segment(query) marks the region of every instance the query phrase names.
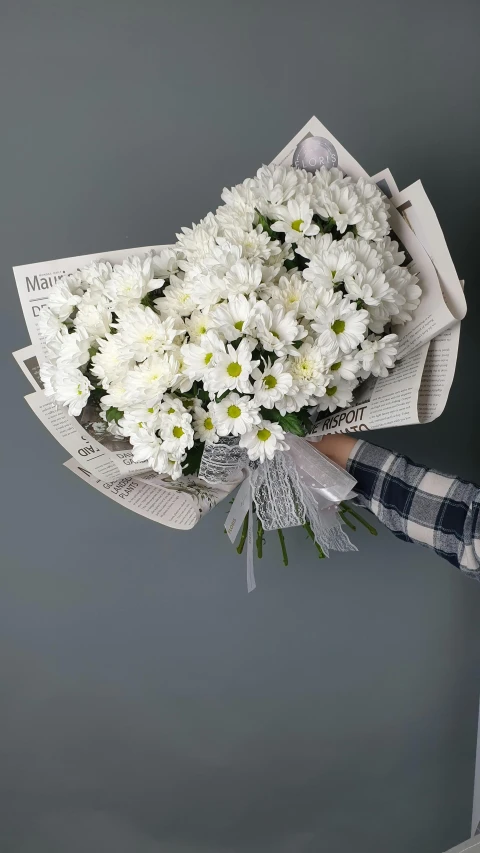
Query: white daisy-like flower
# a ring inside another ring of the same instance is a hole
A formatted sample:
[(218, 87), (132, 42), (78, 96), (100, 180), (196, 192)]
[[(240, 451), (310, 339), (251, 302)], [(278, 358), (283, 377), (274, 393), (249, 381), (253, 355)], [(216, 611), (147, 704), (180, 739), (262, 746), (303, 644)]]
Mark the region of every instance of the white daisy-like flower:
[(183, 359), (182, 370), (188, 377), (194, 380), (203, 380), (207, 371), (211, 370), (216, 362), (215, 357), (217, 353), (221, 353), (225, 354), (225, 345), (215, 330), (212, 329), (203, 334), (198, 343), (186, 343), (181, 347), (182, 361)]
[(285, 205), (295, 195), (298, 184), (298, 171), (294, 169), (273, 164), (269, 166), (264, 165), (257, 171), (256, 180), (256, 184), (261, 201), (258, 202), (261, 207), (261, 212), (268, 216), (279, 207)]
[(319, 312), (324, 312), (337, 306), (343, 300), (343, 295), (340, 289), (336, 290), (335, 289), (317, 288), (313, 282), (306, 282), (308, 286), (304, 294), (300, 312), (304, 318), (311, 321), (314, 320)]
[(89, 290), (80, 303), (74, 321), (76, 328), (83, 327), (92, 338), (104, 338), (110, 331), (112, 320), (112, 313), (106, 300), (97, 304), (86, 298), (90, 293)]
[(312, 328), (320, 334), (327, 331), (336, 342), (343, 353), (347, 353), (357, 348), (366, 335), (369, 319), (369, 312), (363, 309), (357, 310), (355, 303), (351, 303), (349, 299), (343, 299), (340, 303), (332, 308), (324, 311), (318, 310), (316, 320), (312, 324)]
[(90, 392), (93, 388), (87, 377), (78, 369), (69, 365), (65, 365), (56, 370), (53, 382), (55, 390), (55, 397), (56, 401), (66, 407), (69, 415), (76, 417), (80, 415), (89, 398)]
[(48, 306), (51, 312), (55, 315), (62, 321), (67, 320), (78, 305), (83, 295), (83, 289), (80, 276), (77, 274), (71, 274), (63, 277), (54, 284), (49, 293), (48, 300)]
[(192, 283), (187, 282), (175, 275), (170, 276), (170, 284), (163, 289), (162, 295), (154, 300), (154, 304), (161, 314), (167, 317), (177, 315), (182, 317), (190, 314), (197, 306), (197, 302), (193, 296), (193, 288)]
[(179, 364), (173, 353), (159, 354), (155, 353), (141, 363), (130, 369), (125, 378), (126, 392), (126, 400), (135, 403), (143, 402), (152, 405), (158, 402), (165, 392), (172, 387), (178, 376)]
[(378, 305), (383, 301), (391, 301), (391, 297), (394, 295), (386, 280), (385, 276), (379, 267), (368, 269), (361, 264), (357, 264), (357, 269), (354, 275), (345, 280), (345, 288), (348, 294), (355, 300), (360, 300), (366, 305)]
[(204, 379), (205, 389), (212, 393), (221, 394), (228, 390), (236, 390), (242, 393), (251, 393), (252, 389), (250, 381), (250, 376), (253, 369), (258, 366), (259, 361), (252, 361), (251, 343), (243, 337), (236, 350), (232, 344), (228, 344), (225, 353), (216, 353), (214, 366), (209, 370)]
[[(328, 381), (328, 375), (330, 367), (337, 360), (339, 351), (336, 341), (328, 332), (323, 332), (314, 343), (303, 343), (296, 356), (287, 360), (286, 366), (293, 379), (293, 390), (285, 396), (298, 397), (299, 408), (306, 404), (310, 396), (322, 396)], [(275, 405), (281, 411), (282, 400)]]
[(307, 334), (306, 329), (296, 320), (296, 314), (294, 310), (286, 312), (282, 305), (275, 305), (271, 308), (264, 302), (259, 302), (257, 306), (256, 333), (258, 338), (265, 350), (276, 353), (279, 357), (288, 354), (294, 354), (296, 350), (294, 342), (302, 340)]
[(57, 337), (58, 333), (62, 334), (65, 329), (64, 323), (59, 318), (56, 314), (55, 315), (48, 304), (41, 308), (37, 321), (37, 326), (39, 335), (44, 341), (48, 343), (52, 341)]
[(58, 366), (67, 367), (78, 368), (88, 363), (90, 359), (91, 355), (90, 349), (93, 343), (93, 339), (86, 330), (80, 327), (71, 332), (65, 331), (60, 332), (60, 348), (58, 353), (57, 362)]
[(111, 278), (113, 267), (111, 263), (107, 261), (94, 261), (89, 264), (81, 268), (79, 272), (82, 281), (89, 285), (89, 292), (92, 290), (97, 290), (102, 293), (102, 297), (104, 298), (103, 287), (107, 281)]
[(277, 284), (273, 284), (266, 289), (269, 296), (269, 305), (272, 309), (275, 305), (280, 305), (286, 313), (293, 311), (298, 315), (303, 313), (303, 309), (305, 306), (305, 297), (309, 289), (309, 284), (304, 281), (300, 273), (296, 272), (288, 276), (287, 275), (281, 276)]
[(353, 396), (353, 391), (357, 384), (356, 379), (352, 382), (348, 382), (342, 379), (334, 380), (335, 384), (331, 383), (325, 390), (324, 395), (318, 400), (317, 411), (323, 411), (327, 410), (332, 412), (339, 408), (343, 408), (347, 406), (352, 402)]
[(210, 408), (213, 404), (209, 404), (209, 410), (204, 409), (203, 407), (199, 405), (195, 406), (193, 413), (193, 422), (195, 437), (201, 441), (209, 444), (218, 442), (219, 438), (212, 415)]
[(277, 451), (284, 451), (290, 449), (285, 438), (285, 433), (279, 424), (266, 420), (261, 420), (258, 424), (240, 437), (239, 445), (246, 449), (250, 460), (254, 461), (257, 460), (263, 463), (267, 459), (271, 460)]
[[(153, 275), (156, 280), (160, 279), (164, 280), (177, 273), (178, 271), (179, 252), (174, 247), (164, 247), (157, 253), (152, 253), (152, 265)], [(157, 286), (161, 286), (157, 280)]]
[(43, 391), (46, 397), (50, 397), (55, 395), (55, 378), (57, 370), (55, 362), (50, 361), (45, 361), (40, 364), (40, 377), (43, 387)]
[(252, 293), (248, 298), (242, 294), (238, 294), (229, 298), (225, 301), (213, 307), (210, 313), (210, 319), (213, 326), (224, 339), (229, 342), (236, 340), (241, 336), (251, 334), (255, 324), (256, 316), (255, 310), (256, 304), (255, 296)]
[(114, 310), (123, 307), (128, 307), (142, 299), (150, 291), (159, 286), (159, 280), (154, 280), (153, 276), (152, 259), (149, 255), (143, 260), (138, 256), (133, 256), (114, 266), (109, 280), (105, 283), (104, 288), (105, 293), (112, 303)]
[(308, 200), (301, 198), (299, 200), (295, 199), (291, 199), (284, 205), (277, 208), (277, 220), (271, 224), (271, 229), (276, 232), (284, 233), (286, 242), (296, 243), (303, 236), (313, 236), (319, 233), (319, 226), (313, 222), (313, 211)]
[(377, 243), (370, 243), (366, 240), (352, 237), (350, 232), (346, 232), (341, 239), (341, 243), (346, 251), (353, 254), (357, 262), (362, 265), (368, 270), (379, 268), (382, 264), (382, 258), (379, 252)]
[(200, 223), (192, 225), (192, 229), (183, 227), (182, 232), (176, 235), (177, 239), (177, 247), (187, 255), (193, 258), (200, 259), (209, 255), (215, 243), (215, 239), (218, 233), (218, 224), (214, 215), (210, 212)]
[(362, 219), (362, 208), (356, 193), (351, 185), (342, 186), (337, 183), (333, 183), (323, 189), (316, 195), (316, 211), (324, 220), (333, 219), (338, 230), (342, 235), (349, 225), (354, 225)]
[(255, 207), (257, 203), (259, 194), (256, 185), (255, 180), (251, 178), (247, 178), (243, 183), (229, 189), (224, 187), (221, 197), (225, 204), (219, 207), (216, 212), (216, 219), (221, 228), (240, 227), (245, 231), (249, 231), (253, 227), (255, 216)]
[(272, 364), (268, 359), (261, 370), (257, 368), (253, 371), (252, 376), (254, 380), (254, 400), (257, 405), (272, 408), (275, 403), (289, 393), (293, 383), (292, 375), (286, 369), (284, 359), (278, 359)]
[(380, 338), (376, 338), (371, 336), (362, 342), (358, 357), (363, 371), (366, 376), (371, 375), (378, 377), (386, 377), (388, 374), (388, 370), (394, 366), (397, 355), (397, 350), (398, 336), (394, 334), (390, 334)]
[[(124, 408), (123, 415), (118, 421), (118, 425), (121, 435), (128, 437), (134, 434), (138, 434), (142, 430), (153, 430), (156, 426), (158, 422), (158, 406), (154, 406), (148, 407), (144, 404)], [(105, 407), (105, 396), (101, 401), (101, 405)], [(122, 406), (114, 405), (122, 411)]]
[(250, 262), (245, 259), (241, 259), (231, 267), (226, 273), (223, 280), (223, 288), (227, 290), (228, 295), (234, 295), (241, 294), (248, 295), (258, 289), (262, 279), (262, 269), (261, 265), (258, 261)]
[(361, 367), (358, 357), (358, 351), (356, 351), (352, 354), (340, 354), (338, 360), (330, 365), (331, 376), (329, 377), (333, 385), (338, 378), (348, 381), (353, 381)]
[(101, 408), (105, 411), (112, 407), (114, 407), (124, 412), (127, 407), (125, 398), (126, 390), (125, 382), (121, 380), (120, 381), (109, 384), (107, 393), (102, 396), (100, 402)]
[(164, 394), (161, 402), (158, 407), (158, 411), (167, 414), (184, 414), (187, 410), (182, 400), (173, 394), (166, 393)]
[(133, 354), (136, 361), (142, 361), (155, 352), (164, 351), (172, 349), (176, 337), (181, 333), (177, 327), (175, 318), (169, 316), (163, 320), (151, 308), (140, 305), (121, 311), (118, 323), (113, 324), (117, 331), (118, 342), (120, 346), (125, 346), (128, 352)]
[(168, 455), (163, 448), (163, 442), (156, 432), (156, 425), (155, 423), (148, 428), (144, 427), (132, 432), (129, 437), (133, 448), (132, 454), (134, 462), (144, 462), (159, 474), (167, 473), (169, 466)]
[(190, 414), (186, 412), (183, 414), (177, 413), (160, 415), (159, 420), (160, 437), (162, 438), (163, 443), (162, 447), (167, 453), (169, 457), (179, 460), (183, 457), (187, 450), (193, 446), (194, 440), (194, 431), (191, 423), (192, 419)]
[(232, 225), (224, 228), (224, 236), (217, 238), (219, 246), (223, 246), (224, 244), (235, 245), (241, 250), (241, 256), (248, 260), (265, 260), (280, 253), (281, 249), (279, 241), (271, 240), (269, 234), (259, 225), (247, 231), (237, 225)]
[(216, 430), (219, 436), (233, 435), (234, 436), (242, 435), (260, 421), (259, 410), (250, 397), (246, 396), (241, 396), (237, 393), (233, 392), (219, 402), (211, 404), (211, 411)]
[(208, 310), (193, 310), (191, 315), (185, 317), (184, 322), (190, 341), (193, 342), (198, 343), (200, 339), (212, 326), (212, 321)]
[(312, 257), (303, 273), (305, 279), (314, 282), (315, 286), (330, 289), (336, 285), (350, 280), (357, 270), (358, 265), (354, 254), (346, 251), (341, 240), (332, 243), (327, 250), (321, 251)]
[(352, 180), (350, 176), (346, 176), (341, 170), (335, 167), (328, 168), (323, 165), (313, 174), (312, 185), (312, 189), (315, 194), (328, 187), (334, 183), (341, 187), (346, 186), (352, 183)]
[(402, 324), (411, 320), (413, 314), (420, 302), (422, 292), (418, 284), (418, 276), (411, 273), (406, 267), (392, 267), (385, 272), (386, 281), (392, 286), (394, 293), (398, 294), (402, 303), (399, 307), (399, 311), (396, 315), (392, 317), (392, 324)]
[(110, 334), (104, 339), (98, 341), (99, 351), (92, 358), (92, 372), (100, 381), (103, 387), (106, 388), (112, 383), (118, 382), (124, 378), (130, 367), (134, 365), (133, 353), (126, 352), (124, 347), (119, 344), (116, 334)]
[(387, 235), (383, 239), (379, 240), (375, 243), (375, 249), (381, 261), (384, 270), (388, 269), (394, 266), (401, 266), (405, 261), (405, 252), (399, 249), (399, 245), (397, 241), (393, 240)]

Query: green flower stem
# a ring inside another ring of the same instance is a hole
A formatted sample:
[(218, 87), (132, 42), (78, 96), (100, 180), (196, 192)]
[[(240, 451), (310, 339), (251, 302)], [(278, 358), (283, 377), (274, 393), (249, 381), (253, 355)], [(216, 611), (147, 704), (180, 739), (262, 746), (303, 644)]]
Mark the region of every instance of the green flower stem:
[(257, 535), (256, 540), (257, 554), (259, 558), (262, 558), (263, 552), (263, 527), (260, 519), (257, 517)]
[(284, 565), (287, 566), (288, 564), (288, 556), (286, 548), (285, 541), (282, 529), (278, 529), (277, 531), (282, 551)]
[(339, 512), (339, 514), (342, 520), (348, 527), (354, 531), (356, 531), (356, 527), (348, 518), (345, 511), (344, 510)]
[(248, 524), (249, 514), (247, 511), (243, 524), (241, 536), (239, 543), (237, 547), (237, 553), (242, 554), (245, 543), (248, 533)]
[(351, 507), (347, 504), (341, 501), (340, 506), (345, 513), (349, 513), (369, 531), (372, 535), (377, 536), (378, 534), (376, 529), (371, 525), (359, 514)]
[(303, 524), (303, 526), (314, 543), (316, 547), (319, 554), (319, 558), (321, 559), (325, 558), (325, 554), (322, 549), (320, 545), (316, 542), (314, 534), (310, 524), (308, 520)]

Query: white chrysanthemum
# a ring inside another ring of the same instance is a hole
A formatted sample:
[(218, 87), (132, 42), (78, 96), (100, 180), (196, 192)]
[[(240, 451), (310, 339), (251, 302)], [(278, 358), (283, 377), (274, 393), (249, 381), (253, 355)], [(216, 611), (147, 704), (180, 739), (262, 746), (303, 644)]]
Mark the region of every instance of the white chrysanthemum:
[(106, 299), (102, 305), (102, 301), (96, 304), (85, 297), (91, 293), (88, 291), (80, 303), (74, 321), (76, 328), (80, 327), (86, 330), (89, 335), (93, 338), (103, 338), (109, 333), (112, 320), (112, 313), (109, 307)]
[(356, 193), (351, 185), (342, 186), (337, 183), (333, 183), (322, 189), (316, 196), (316, 211), (324, 220), (333, 219), (338, 230), (342, 234), (345, 232), (348, 226), (354, 225), (362, 219), (362, 207)]
[(176, 275), (172, 275), (170, 279), (170, 284), (165, 287), (161, 296), (154, 300), (154, 304), (163, 316), (167, 316), (177, 315), (182, 316), (189, 315), (197, 306), (197, 302), (193, 296), (193, 285), (183, 280)]
[(78, 274), (66, 275), (54, 284), (49, 293), (48, 300), (48, 306), (51, 312), (55, 315), (62, 321), (67, 320), (79, 303), (83, 294), (83, 289), (81, 280)]
[(303, 237), (317, 235), (320, 227), (313, 222), (313, 212), (308, 199), (299, 198), (289, 200), (287, 204), (278, 208), (276, 221), (272, 223), (271, 229), (276, 232), (284, 233), (286, 242), (295, 243)]
[(399, 243), (387, 236), (375, 243), (375, 249), (379, 256), (384, 270), (388, 269), (394, 266), (399, 266), (403, 264), (405, 260), (405, 252), (399, 249)]
[(358, 357), (365, 376), (371, 375), (379, 377), (387, 377), (389, 369), (393, 368), (397, 355), (397, 347), (398, 337), (394, 334), (390, 334), (380, 338), (376, 338), (372, 336), (362, 342)]
[[(293, 391), (285, 396), (296, 398), (300, 408), (305, 405), (311, 397), (323, 395), (328, 379), (328, 373), (331, 366), (337, 359), (339, 350), (335, 341), (328, 332), (320, 335), (315, 343), (305, 343), (299, 348), (297, 356), (287, 360), (286, 366), (293, 379)], [(282, 412), (282, 400), (276, 406)]]
[(58, 366), (78, 368), (88, 363), (90, 359), (90, 348), (93, 342), (87, 331), (81, 328), (77, 328), (74, 332), (63, 331), (59, 333), (59, 347), (57, 362)]
[(228, 228), (233, 226), (240, 227), (245, 231), (251, 230), (253, 226), (255, 217), (255, 208), (258, 198), (258, 191), (254, 179), (248, 177), (243, 183), (229, 189), (224, 187), (221, 197), (225, 204), (219, 207), (216, 212), (216, 219), (219, 225), (224, 228)]
[(153, 354), (140, 364), (131, 369), (126, 376), (125, 380), (126, 388), (126, 399), (130, 405), (137, 404), (142, 402), (153, 406), (168, 389), (172, 387), (179, 374), (179, 362), (172, 353)]
[(388, 234), (389, 228), (388, 218), (389, 214), (388, 202), (383, 194), (375, 183), (361, 176), (358, 180), (355, 186), (355, 190), (361, 203), (361, 208), (362, 214), (361, 218), (356, 224), (357, 234), (362, 237), (368, 240), (380, 240)]
[(46, 397), (55, 396), (55, 376), (57, 371), (56, 364), (51, 361), (45, 361), (40, 366), (40, 378), (43, 385), (43, 391)]
[(330, 309), (318, 311), (316, 319), (312, 324), (312, 328), (320, 334), (327, 331), (337, 343), (342, 352), (347, 353), (355, 349), (365, 337), (369, 320), (369, 313), (363, 309), (357, 310), (355, 303), (351, 303), (349, 299), (343, 299), (339, 304)]
[(257, 405), (272, 408), (275, 403), (289, 393), (293, 383), (292, 375), (286, 369), (284, 359), (277, 359), (273, 364), (268, 360), (263, 366), (263, 370), (256, 368), (251, 375), (254, 380), (254, 400)]
[(148, 257), (143, 260), (138, 256), (132, 256), (120, 264), (115, 265), (110, 278), (105, 284), (105, 293), (111, 302), (113, 309), (126, 308), (139, 301), (150, 291), (159, 286), (159, 280), (153, 280), (152, 257)]
[(241, 396), (237, 393), (233, 392), (219, 402), (211, 404), (211, 412), (218, 435), (221, 436), (231, 435), (235, 436), (242, 435), (260, 421), (259, 411), (257, 407), (250, 397), (246, 396)]
[[(158, 406), (154, 406), (148, 407), (144, 404), (125, 408), (123, 412), (123, 416), (119, 419), (118, 424), (120, 434), (126, 437), (129, 437), (134, 434), (138, 434), (142, 430), (151, 430), (155, 428), (158, 420)], [(101, 399), (101, 404), (103, 407), (105, 398)]]
[(241, 259), (226, 272), (223, 281), (224, 291), (223, 295), (232, 295), (242, 294), (247, 295), (258, 289), (262, 279), (262, 269), (261, 265), (258, 261), (252, 262)]
[[(158, 253), (152, 253), (152, 265), (153, 275), (156, 280), (160, 279), (164, 280), (177, 273), (178, 269), (179, 254), (175, 248), (171, 247), (162, 248)], [(157, 286), (161, 286), (157, 280)]]
[(113, 268), (111, 263), (106, 261), (95, 261), (81, 268), (80, 272), (81, 280), (90, 286), (89, 293), (91, 289), (103, 291), (103, 287), (110, 278), (112, 273)]
[(252, 293), (248, 298), (242, 294), (238, 294), (215, 306), (211, 311), (209, 315), (213, 326), (225, 340), (230, 342), (236, 340), (242, 335), (251, 334), (255, 324), (256, 316), (255, 310), (256, 302), (255, 297)]
[(191, 423), (192, 419), (190, 414), (186, 412), (183, 414), (176, 412), (172, 414), (162, 414), (159, 418), (159, 425), (160, 433), (163, 443), (162, 447), (167, 453), (169, 457), (179, 460), (183, 457), (187, 450), (193, 446), (194, 440), (194, 431)]
[(340, 304), (343, 298), (341, 290), (328, 289), (324, 288), (317, 288), (313, 282), (306, 282), (308, 286), (303, 296), (301, 308), (301, 313), (306, 319), (311, 321), (315, 319), (319, 311), (324, 312), (331, 309)]
[(126, 393), (126, 386), (124, 380), (120, 380), (109, 385), (107, 393), (102, 396), (100, 402), (101, 408), (105, 411), (112, 407), (114, 407), (123, 412), (126, 408), (126, 401), (125, 397)]
[(285, 433), (279, 424), (266, 420), (261, 420), (258, 425), (248, 431), (240, 437), (239, 445), (247, 450), (249, 458), (253, 461), (257, 460), (263, 463), (267, 459), (272, 459), (275, 452), (288, 450), (290, 448), (285, 440)]
[(305, 304), (305, 297), (309, 290), (309, 284), (303, 280), (301, 275), (297, 272), (289, 276), (281, 276), (277, 284), (271, 285), (265, 289), (269, 297), (269, 305), (272, 309), (275, 305), (281, 306), (286, 313), (293, 311), (297, 314), (302, 315)]
[(312, 189), (314, 194), (318, 193), (329, 186), (334, 183), (341, 187), (346, 186), (352, 183), (351, 177), (344, 175), (342, 171), (335, 167), (329, 169), (323, 165), (313, 174), (312, 185)]
[(176, 337), (181, 333), (176, 326), (176, 321), (174, 317), (168, 317), (163, 320), (151, 308), (137, 305), (121, 312), (118, 322), (113, 325), (117, 330), (117, 341), (120, 346), (124, 346), (129, 353), (133, 353), (134, 358), (138, 361), (142, 361), (153, 353), (172, 349)]
[(224, 228), (224, 236), (216, 239), (220, 247), (226, 244), (237, 246), (241, 251), (241, 256), (248, 260), (265, 260), (280, 253), (281, 249), (279, 242), (275, 240), (271, 240), (269, 234), (259, 225), (247, 231), (237, 225), (232, 225)]
[(57, 337), (58, 333), (62, 334), (65, 328), (63, 323), (56, 314), (53, 313), (48, 303), (40, 311), (37, 321), (37, 326), (39, 335), (44, 341), (48, 343), (52, 341)]
[(378, 250), (378, 244), (373, 244), (364, 239), (351, 237), (350, 232), (346, 232), (341, 239), (341, 243), (346, 251), (353, 254), (357, 262), (363, 265), (368, 270), (378, 268), (382, 265), (382, 258)]
[(218, 224), (214, 215), (210, 212), (206, 217), (197, 224), (193, 224), (191, 228), (182, 227), (182, 233), (177, 234), (177, 248), (193, 258), (202, 259), (210, 254), (215, 243), (215, 239), (218, 233)]
[(333, 242), (327, 250), (321, 251), (310, 260), (307, 267), (303, 273), (305, 279), (314, 282), (315, 286), (329, 289), (342, 282), (347, 282), (354, 275), (357, 270), (357, 266), (356, 259), (354, 254), (346, 251), (341, 240), (337, 242)]
[(353, 381), (360, 369), (360, 364), (358, 358), (358, 351), (356, 351), (352, 354), (342, 354), (337, 361), (330, 365), (330, 369), (331, 373), (330, 380), (333, 385), (338, 378), (348, 381)]
[(193, 413), (193, 422), (195, 437), (201, 441), (207, 443), (218, 443), (219, 437), (216, 431), (214, 422), (210, 408), (213, 404), (209, 404), (209, 410), (207, 411), (199, 405), (195, 406)]
[(298, 183), (298, 170), (282, 166), (276, 165), (264, 166), (257, 171), (256, 180), (256, 184), (260, 198), (259, 205), (261, 211), (264, 215), (268, 216), (274, 212), (277, 208), (286, 204), (296, 194)]
[(198, 343), (186, 343), (181, 347), (182, 361), (183, 359), (182, 369), (185, 374), (193, 380), (202, 380), (208, 371), (212, 369), (215, 363), (215, 357), (217, 353), (225, 353), (225, 345), (218, 335), (215, 330), (211, 329), (202, 336)]
[(156, 435), (155, 424), (147, 428), (142, 428), (130, 434), (130, 442), (133, 448), (132, 456), (135, 462), (144, 462), (160, 475), (169, 471), (169, 462), (168, 455), (163, 448), (163, 443), (160, 437)]
[(212, 321), (208, 310), (201, 311), (199, 310), (193, 310), (190, 316), (185, 317), (184, 322), (190, 341), (198, 343), (200, 339), (212, 326)]
[(57, 402), (67, 407), (69, 415), (76, 417), (80, 415), (82, 410), (87, 402), (91, 391), (93, 387), (86, 376), (77, 368), (67, 365), (56, 370), (53, 382), (55, 389), (55, 398)]
[(379, 267), (368, 269), (361, 264), (357, 264), (357, 269), (354, 275), (345, 280), (345, 288), (348, 294), (355, 300), (360, 300), (366, 305), (371, 306), (378, 305), (383, 301), (392, 303), (394, 295), (386, 280), (385, 276)]
[(420, 302), (422, 290), (418, 285), (418, 276), (410, 273), (408, 269), (404, 267), (393, 267), (385, 271), (385, 278), (391, 286), (394, 292), (398, 294), (402, 303), (399, 307), (399, 312), (392, 317), (392, 324), (402, 324), (411, 320), (413, 314)]
[(259, 361), (252, 361), (251, 343), (244, 337), (236, 349), (229, 343), (224, 353), (217, 353), (215, 357), (215, 363), (204, 379), (205, 388), (210, 392), (221, 394), (228, 390), (237, 390), (242, 393), (251, 393), (250, 375), (253, 369), (258, 365)]
[(353, 391), (357, 384), (356, 380), (350, 382), (340, 379), (334, 380), (335, 384), (330, 384), (325, 390), (324, 396), (319, 399), (317, 405), (317, 411), (323, 411), (327, 410), (332, 412), (339, 408), (347, 407), (352, 401), (353, 397)]
[(92, 372), (100, 381), (104, 388), (108, 388), (109, 384), (117, 382), (123, 379), (128, 371), (134, 364), (133, 354), (127, 352), (122, 348), (117, 340), (117, 335), (109, 334), (106, 338), (99, 341), (99, 351), (92, 358)]
[(277, 304), (271, 308), (264, 302), (259, 302), (256, 322), (257, 334), (258, 339), (266, 351), (275, 352), (279, 357), (288, 354), (294, 354), (296, 350), (294, 342), (302, 340), (307, 334), (305, 329), (297, 320), (295, 311), (286, 312), (282, 306)]

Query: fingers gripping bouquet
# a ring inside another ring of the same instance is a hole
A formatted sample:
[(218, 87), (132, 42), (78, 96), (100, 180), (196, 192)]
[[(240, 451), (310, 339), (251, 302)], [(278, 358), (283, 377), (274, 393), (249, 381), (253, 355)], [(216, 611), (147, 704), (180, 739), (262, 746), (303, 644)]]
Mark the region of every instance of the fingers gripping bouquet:
[(341, 526), (354, 480), (315, 450), (305, 439), (320, 418), (351, 405), (355, 389), (370, 377), (387, 377), (396, 362), (402, 328), (411, 322), (423, 294), (410, 256), (389, 231), (390, 204), (378, 185), (359, 168), (354, 176), (340, 170), (334, 147), (321, 137), (327, 155), (313, 163), (289, 154), (288, 162), (261, 167), (255, 176), (222, 193), (222, 204), (193, 228), (183, 228), (174, 245), (133, 254), (118, 264), (102, 258), (63, 276), (53, 285), (37, 321), (44, 354), (41, 375), (45, 394), (78, 419), (85, 407), (96, 407), (111, 437), (129, 441), (136, 470), (144, 467), (170, 483), (196, 475), (209, 484), (222, 483), (230, 490), (243, 481), (226, 525), (232, 541), (243, 527), (240, 549), (249, 541), (249, 586), (253, 589), (253, 508), (257, 516), (257, 551), (261, 554), (264, 529), (278, 529), (286, 562), (282, 528), (302, 524), (324, 556), (330, 549), (353, 549)]

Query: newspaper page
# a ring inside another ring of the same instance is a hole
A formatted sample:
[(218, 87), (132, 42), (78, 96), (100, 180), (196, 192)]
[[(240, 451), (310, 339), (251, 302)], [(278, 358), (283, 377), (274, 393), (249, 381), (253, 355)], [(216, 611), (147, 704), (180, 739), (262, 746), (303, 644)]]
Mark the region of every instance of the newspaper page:
[[(457, 276), (451, 283), (453, 290), (448, 295), (448, 305), (433, 261), (408, 221), (396, 209), (397, 194), (394, 185), (386, 195), (391, 196), (394, 203), (390, 205), (390, 223), (392, 231), (406, 253), (410, 271), (418, 273), (422, 294), (422, 300), (411, 321), (395, 330), (399, 336), (399, 356), (404, 357), (432, 339), (464, 316), (465, 310), (461, 308), (463, 297)], [(355, 179), (368, 176), (366, 172), (319, 120), (313, 117), (272, 162), (279, 164), (292, 164), (310, 171), (323, 165), (330, 167), (337, 166)], [(375, 176), (383, 190), (388, 182), (389, 169)]]
[(38, 350), (38, 354), (42, 354), (42, 341), (38, 331), (38, 318), (41, 308), (47, 302), (50, 289), (62, 276), (75, 272), (79, 268), (96, 261), (104, 260), (114, 264), (120, 263), (132, 254), (139, 254), (146, 253), (152, 250), (161, 250), (165, 246), (144, 247), (92, 254), (18, 266), (13, 268), (18, 294), (32, 345)]
[(309, 438), (317, 438), (327, 434), (339, 433), (362, 432), (375, 429), (429, 422), (437, 418), (445, 407), (453, 380), (459, 343), (460, 322), (447, 329), (430, 342), (417, 349), (397, 363), (386, 378), (371, 377), (359, 386), (354, 393), (355, 403), (350, 407), (320, 418)]
[(215, 506), (235, 488), (237, 484), (221, 484), (210, 486), (194, 477), (185, 478), (180, 481), (170, 482), (164, 480), (153, 472), (147, 475), (131, 477), (127, 476), (112, 482), (106, 482), (83, 464), (79, 464), (75, 459), (71, 459), (63, 464), (87, 483), (113, 500), (145, 518), (179, 530), (188, 530), (195, 526), (202, 516)]
[[(102, 470), (109, 459), (109, 466), (105, 476), (111, 479), (114, 475), (119, 476), (126, 474), (136, 473), (146, 470), (145, 463), (136, 463), (133, 458), (132, 448), (128, 439), (111, 435), (107, 430), (107, 425), (99, 416), (98, 411), (94, 406), (86, 405), (77, 418), (69, 416), (66, 409), (57, 405), (43, 395), (43, 385), (40, 375), (40, 368), (34, 345), (13, 353), (15, 359), (37, 392), (37, 395), (29, 395), (25, 399), (37, 416), (61, 445), (76, 458), (74, 447), (78, 447), (81, 458), (88, 454), (79, 450), (86, 447), (85, 442), (89, 443), (91, 453), (102, 459)], [(65, 444), (66, 437), (69, 443)], [(77, 434), (76, 440), (73, 433)]]
[(471, 853), (480, 853), (480, 838), (475, 839), (472, 838), (444, 852), (447, 853), (467, 853), (468, 850)]

